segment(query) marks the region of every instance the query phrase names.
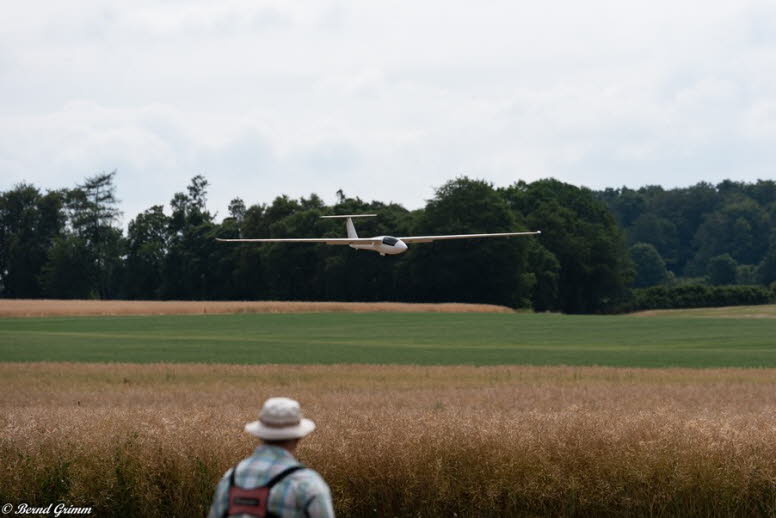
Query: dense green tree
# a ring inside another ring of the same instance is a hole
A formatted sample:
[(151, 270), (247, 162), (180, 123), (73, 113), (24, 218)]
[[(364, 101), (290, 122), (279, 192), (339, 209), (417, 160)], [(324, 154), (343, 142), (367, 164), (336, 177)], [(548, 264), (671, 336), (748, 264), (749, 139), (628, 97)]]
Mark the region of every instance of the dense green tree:
[(647, 212), (638, 216), (635, 220), (630, 228), (626, 229), (629, 243), (633, 244), (640, 243), (652, 244), (665, 262), (667, 267), (675, 267), (678, 261), (679, 245), (678, 231), (674, 223), (651, 212)]
[(550, 311), (559, 309), (559, 288), (561, 266), (556, 256), (541, 244), (539, 240), (533, 239), (528, 242), (527, 265), (526, 270), (531, 273), (525, 274), (532, 276), (533, 291), (531, 301), (531, 305), (535, 311)]
[(6, 296), (53, 296), (68, 298), (85, 296), (107, 298), (120, 296), (123, 261), (123, 247), (122, 232), (116, 225), (119, 214), (113, 186), (114, 172), (94, 175), (73, 189), (50, 192), (43, 196), (35, 187), (22, 185), (0, 196), (0, 234), (3, 240), (0, 252)]
[(290, 198), (286, 194), (275, 198), (271, 204), (264, 211), (263, 217), (266, 225), (271, 235), (268, 237), (277, 237), (275, 232), (285, 230), (281, 227), (274, 226), (276, 223), (302, 209), (301, 208), (299, 202)]
[(665, 263), (657, 250), (653, 245), (646, 243), (637, 243), (629, 249), (630, 258), (633, 262), (636, 274), (632, 285), (637, 288), (642, 288), (661, 284), (666, 282), (668, 278), (668, 274)]
[(765, 207), (776, 202), (776, 181), (770, 180), (759, 180), (752, 184), (743, 184), (742, 187), (743, 193), (750, 198), (754, 200), (761, 206)]
[(84, 183), (71, 190), (66, 191), (65, 206), (68, 216), (68, 232), (77, 239), (67, 240), (68, 247), (80, 246), (84, 248), (69, 255), (70, 259), (84, 261), (79, 267), (85, 271), (92, 272), (91, 280), (94, 284), (89, 291), (97, 298), (114, 298), (119, 296), (122, 283), (124, 243), (121, 229), (117, 225), (121, 214), (115, 194), (114, 182), (116, 171), (108, 173), (101, 173), (87, 178)]
[(163, 280), (163, 269), (168, 248), (170, 225), (169, 218), (164, 214), (162, 205), (155, 205), (139, 215), (129, 223), (127, 239), (126, 274), (126, 285), (125, 292), (130, 299), (160, 299)]
[(170, 203), (172, 213), (169, 219), (169, 229), (168, 252), (165, 257), (163, 280), (161, 290), (162, 298), (181, 299), (201, 299), (212, 298), (211, 289), (218, 285), (219, 280), (210, 268), (211, 254), (223, 250), (215, 240), (217, 229), (212, 216), (206, 207), (208, 181), (201, 175), (192, 177), (186, 193), (179, 192), (174, 195)]
[(738, 265), (734, 259), (728, 254), (724, 254), (711, 258), (708, 263), (708, 269), (709, 282), (713, 285), (725, 285), (734, 284), (736, 280), (736, 276)]
[(676, 267), (677, 271), (681, 271), (692, 258), (695, 253), (697, 244), (694, 240), (698, 228), (707, 214), (714, 212), (722, 202), (722, 198), (716, 190), (714, 186), (708, 183), (701, 182), (692, 187), (667, 191), (665, 197), (656, 200), (656, 204), (667, 219), (676, 223), (680, 247)]
[(5, 297), (22, 298), (37, 298), (44, 294), (39, 280), (43, 267), (48, 259), (48, 251), (57, 237), (61, 236), (64, 228), (63, 195), (61, 191), (53, 191), (43, 194), (35, 187), (27, 184), (19, 184), (12, 189), (0, 194), (0, 294)]
[(736, 270), (735, 283), (741, 285), (754, 285), (758, 283), (757, 270), (757, 266), (753, 265), (738, 265)]
[[(266, 268), (268, 295), (274, 299), (320, 299), (321, 291), (320, 275), (321, 269), (319, 258), (322, 252), (321, 248), (307, 244), (273, 244), (264, 245), (265, 254), (262, 261)], [(319, 210), (314, 209), (304, 210), (294, 202), (294, 211), (270, 225), (272, 236), (277, 237), (307, 237), (320, 234), (321, 223)], [(283, 204), (288, 200), (282, 199)]]
[(515, 212), (525, 218), (528, 228), (543, 230), (540, 243), (551, 252), (560, 264), (557, 300), (547, 309), (558, 310), (570, 313), (586, 313), (603, 312), (619, 303), (627, 294), (627, 288), (633, 276), (632, 265), (627, 253), (624, 236), (606, 206), (589, 189), (581, 188), (552, 179), (528, 183), (520, 182), (502, 190), (503, 195)]
[(697, 251), (691, 263), (688, 273), (698, 275), (704, 270), (711, 257), (728, 254), (737, 262), (745, 264), (755, 264), (763, 257), (767, 249), (767, 239), (769, 224), (768, 214), (751, 199), (744, 199), (731, 202), (715, 212), (707, 215), (697, 231), (694, 241)]
[[(255, 245), (240, 245), (231, 247), (232, 251), (233, 269), (231, 275), (235, 288), (235, 297), (242, 299), (267, 299), (268, 295), (266, 287), (266, 274), (264, 266), (264, 247)], [(219, 237), (228, 238), (257, 238), (269, 236), (268, 224), (264, 216), (266, 207), (262, 205), (252, 205), (246, 209), (241, 220), (232, 215), (237, 228), (220, 228)], [(229, 245), (222, 245), (220, 252), (225, 252)]]
[[(325, 263), (323, 276), (325, 287), (324, 298), (336, 300), (364, 300), (368, 301), (389, 300), (426, 300), (410, 288), (412, 280), (406, 256), (382, 257), (372, 253), (359, 251), (344, 247), (322, 247), (322, 251)], [(366, 202), (358, 198), (349, 198), (342, 192), (338, 199), (338, 203), (332, 208), (332, 212), (337, 214), (350, 213), (376, 213), (379, 217), (359, 219), (355, 223), (359, 236), (366, 237), (382, 235), (410, 235), (410, 223), (413, 219), (412, 215), (401, 206), (374, 201)], [(326, 225), (322, 235), (340, 237), (346, 235), (344, 220), (321, 220)]]
[(67, 207), (70, 212), (69, 220), (71, 229), (80, 236), (95, 242), (99, 241), (100, 233), (107, 227), (115, 223), (121, 213), (117, 207), (118, 201), (115, 196), (115, 188), (114, 181), (116, 174), (115, 170), (109, 173), (101, 173), (87, 178), (84, 182), (68, 192), (68, 203)]
[(757, 277), (759, 282), (765, 285), (769, 285), (774, 282), (776, 282), (776, 239), (773, 239), (767, 253), (758, 267), (757, 272)]
[(203, 175), (196, 175), (191, 180), (187, 188), (187, 201), (191, 211), (206, 212), (207, 192), (207, 187), (209, 183)]
[(607, 189), (598, 194), (607, 204), (619, 221), (633, 221), (626, 229), (629, 243), (642, 242), (653, 244), (664, 258), (668, 268), (678, 275), (682, 274), (688, 277), (700, 277), (706, 275), (709, 261), (712, 257), (728, 254), (738, 263), (742, 265), (741, 278), (751, 280), (751, 269), (745, 267), (762, 263), (766, 254), (770, 236), (776, 227), (776, 182), (759, 180), (751, 184), (726, 180), (716, 185), (702, 183), (686, 188), (665, 190), (651, 186), (637, 189), (645, 203), (639, 205), (632, 203), (633, 193), (624, 188), (620, 190)]
[(602, 197), (609, 205), (614, 214), (617, 221), (621, 227), (628, 227), (634, 224), (635, 220), (644, 212), (647, 202), (646, 198), (641, 192), (630, 189), (625, 186), (620, 189), (607, 189), (602, 193)]
[(240, 225), (241, 235), (245, 238), (257, 238), (269, 236), (269, 232), (267, 220), (265, 217), (266, 209), (265, 205), (252, 205), (247, 209)]
[(93, 254), (90, 253), (88, 245), (83, 237), (73, 234), (69, 234), (55, 239), (52, 246), (48, 252), (48, 259), (41, 272), (41, 282), (44, 294), (47, 298), (70, 299), (78, 299), (99, 298), (97, 278), (99, 274)]
[[(631, 191), (625, 188), (618, 190), (609, 189), (598, 194), (599, 198), (605, 201), (617, 220), (628, 224), (624, 225), (630, 243), (643, 242), (653, 244), (665, 259), (668, 267), (678, 274), (684, 272), (687, 264), (695, 255), (697, 250), (697, 241), (693, 240), (705, 217), (717, 210), (723, 199), (716, 187), (708, 183), (700, 183), (691, 187), (667, 190), (657, 186), (649, 186), (638, 189), (637, 193), (644, 202), (640, 204), (628, 203), (634, 196)], [(626, 200), (620, 201), (621, 196)]]
[(229, 214), (232, 219), (237, 223), (238, 227), (241, 225), (246, 215), (247, 209), (243, 200), (239, 197), (231, 200), (228, 209)]
[[(526, 253), (528, 244), (525, 239), (502, 239), (498, 240), (466, 240), (440, 241), (412, 247), (407, 254), (412, 274), (413, 289), (427, 300), (444, 301), (486, 302), (524, 307), (530, 303), (532, 278), (526, 277)], [(417, 221), (414, 232), (421, 235), (428, 234), (506, 232), (526, 229), (525, 225), (510, 209), (504, 198), (487, 182), (462, 177), (449, 182), (440, 187)]]

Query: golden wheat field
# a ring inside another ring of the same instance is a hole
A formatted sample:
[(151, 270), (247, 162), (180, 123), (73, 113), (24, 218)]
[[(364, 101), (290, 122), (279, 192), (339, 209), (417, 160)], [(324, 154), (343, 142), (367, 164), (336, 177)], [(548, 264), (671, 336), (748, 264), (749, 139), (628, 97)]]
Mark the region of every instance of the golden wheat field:
[(711, 370), (537, 367), (293, 366), (156, 365), (118, 364), (0, 364), (0, 501), (42, 504), (56, 502), (94, 507), (96, 516), (200, 516), (205, 514), (216, 482), (226, 469), (253, 449), (254, 439), (241, 431), (245, 422), (255, 419), (263, 399), (285, 394), (298, 399), (319, 429), (301, 443), (299, 458), (322, 474), (331, 486), (339, 516), (776, 516), (776, 370)]
[(456, 313), (460, 312), (489, 313), (510, 313), (514, 311), (509, 307), (483, 304), (443, 303), (438, 304), (422, 303), (360, 302), (307, 302), (285, 301), (137, 301), (115, 300), (74, 300), (0, 299), (0, 318), (19, 317), (86, 316), (149, 315), (214, 314), (237, 313), (300, 313), (323, 312), (352, 312), (356, 313), (377, 312), (433, 312)]
[(710, 318), (733, 318), (740, 319), (744, 318), (767, 319), (772, 319), (776, 318), (776, 305), (772, 304), (766, 304), (768, 305), (717, 307), (662, 310), (649, 310), (636, 312), (631, 314), (633, 316), (668, 316), (687, 317)]

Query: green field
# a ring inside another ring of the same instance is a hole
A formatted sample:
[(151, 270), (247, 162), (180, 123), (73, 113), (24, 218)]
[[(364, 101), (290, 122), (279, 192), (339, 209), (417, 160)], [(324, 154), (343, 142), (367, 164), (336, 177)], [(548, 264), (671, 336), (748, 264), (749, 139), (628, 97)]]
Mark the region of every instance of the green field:
[(91, 317), (0, 319), (0, 361), (148, 362), (269, 363), (325, 364), (344, 363), (451, 365), (455, 364), (488, 365), (504, 364), (633, 366), (640, 367), (776, 367), (776, 319), (718, 319), (683, 316), (630, 317), (626, 316), (574, 316), (550, 314), (370, 314), (317, 313), (313, 314), (256, 314), (189, 316)]

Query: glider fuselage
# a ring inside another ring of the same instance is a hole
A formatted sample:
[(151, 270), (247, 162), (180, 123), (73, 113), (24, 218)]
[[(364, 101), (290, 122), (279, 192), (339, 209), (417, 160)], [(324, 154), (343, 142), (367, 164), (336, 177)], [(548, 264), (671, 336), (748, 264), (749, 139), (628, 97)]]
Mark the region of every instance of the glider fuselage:
[(407, 245), (400, 239), (390, 236), (378, 236), (374, 239), (380, 239), (380, 243), (374, 244), (370, 243), (362, 244), (350, 244), (349, 246), (354, 249), (375, 251), (383, 255), (397, 255), (403, 253), (407, 250)]

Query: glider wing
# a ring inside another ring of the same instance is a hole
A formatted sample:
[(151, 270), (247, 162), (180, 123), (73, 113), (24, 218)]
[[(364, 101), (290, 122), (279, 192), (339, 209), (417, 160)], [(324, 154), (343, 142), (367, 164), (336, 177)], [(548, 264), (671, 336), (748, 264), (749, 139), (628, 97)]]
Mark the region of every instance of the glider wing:
[(226, 242), (259, 243), (272, 243), (276, 242), (295, 243), (321, 243), (331, 245), (369, 244), (378, 244), (382, 242), (382, 239), (366, 238), (296, 238), (274, 239), (269, 238), (255, 239), (223, 239), (217, 238), (217, 241)]
[(438, 240), (466, 239), (473, 238), (504, 237), (541, 234), (541, 231), (534, 231), (532, 232), (493, 233), (481, 234), (442, 235), (428, 236), (416, 236), (400, 237), (399, 239), (406, 243), (421, 243), (430, 242)]

